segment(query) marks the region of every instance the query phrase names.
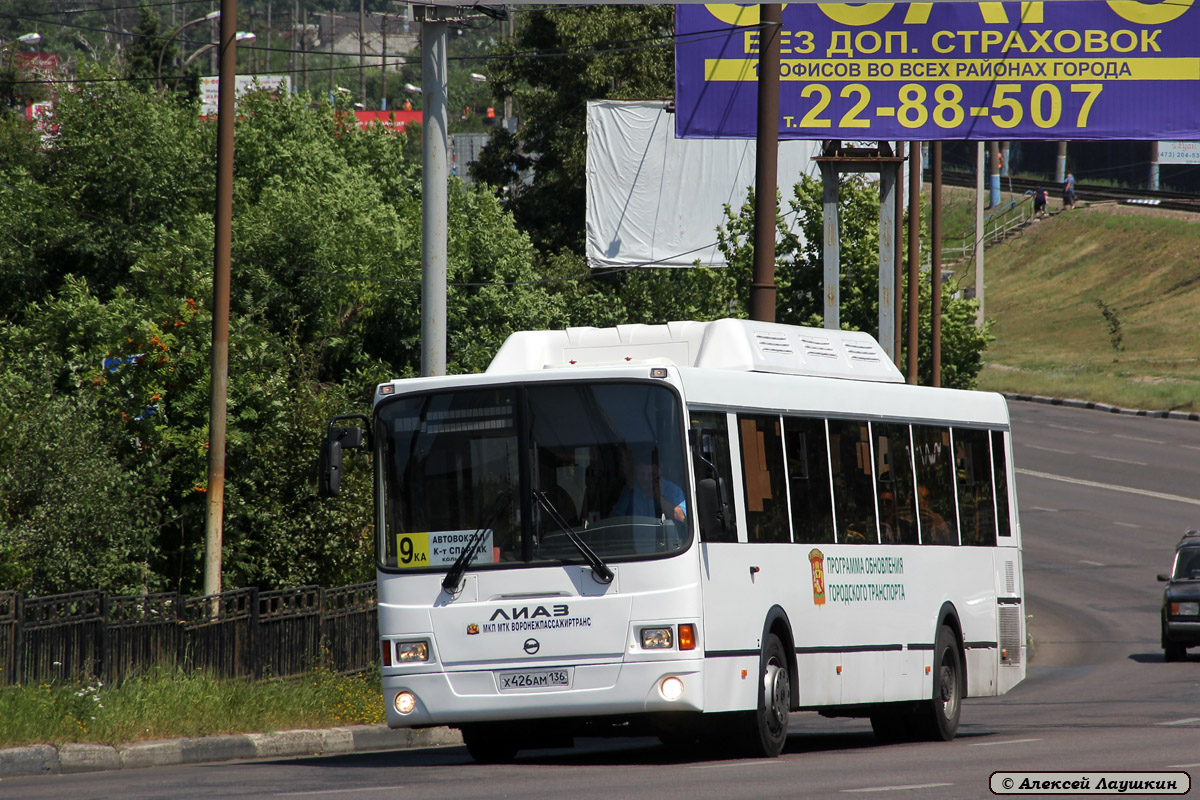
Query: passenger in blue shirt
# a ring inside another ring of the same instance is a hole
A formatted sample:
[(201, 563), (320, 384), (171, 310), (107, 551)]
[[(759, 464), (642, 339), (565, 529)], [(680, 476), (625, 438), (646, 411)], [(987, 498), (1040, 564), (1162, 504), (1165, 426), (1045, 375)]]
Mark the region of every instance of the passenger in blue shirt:
[(649, 516), (656, 517), (665, 516), (670, 519), (684, 522), (687, 513), (686, 498), (681, 488), (672, 482), (661, 477), (655, 464), (639, 459), (634, 471), (634, 482), (623, 489), (610, 512), (610, 516)]

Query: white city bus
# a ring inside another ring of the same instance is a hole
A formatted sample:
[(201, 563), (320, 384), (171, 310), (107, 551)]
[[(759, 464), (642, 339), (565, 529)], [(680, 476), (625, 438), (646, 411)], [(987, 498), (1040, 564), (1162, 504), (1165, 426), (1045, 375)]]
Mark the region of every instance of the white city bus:
[(390, 727), (458, 727), (472, 756), (481, 761), (509, 761), (520, 749), (567, 743), (582, 733), (651, 733), (678, 745), (702, 737), (733, 744), (745, 755), (776, 756), (783, 748), (791, 711), (867, 717), (881, 740), (954, 737), (963, 697), (1002, 695), (1026, 674), (1020, 540), (1007, 406), (997, 394), (908, 386), (875, 341), (865, 334), (734, 320), (520, 332), (509, 338), (484, 374), (398, 380), (378, 386), (369, 433), (332, 422), (323, 452), (322, 492), (336, 494), (341, 448), (364, 447), (374, 453), (382, 682)]

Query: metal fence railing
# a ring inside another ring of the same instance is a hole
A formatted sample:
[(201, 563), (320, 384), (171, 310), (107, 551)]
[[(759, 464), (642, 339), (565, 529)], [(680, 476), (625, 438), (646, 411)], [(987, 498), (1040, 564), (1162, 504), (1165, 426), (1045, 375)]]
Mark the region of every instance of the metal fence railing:
[(942, 259), (944, 264), (973, 258), (977, 247), (981, 245), (985, 247), (1003, 241), (1026, 226), (1034, 216), (1032, 191), (1027, 191), (996, 207), (984, 219), (982, 228), (979, 232), (974, 225), (957, 236), (944, 236), (942, 248)]
[(11, 591), (0, 592), (0, 685), (100, 680), (114, 685), (129, 676), (162, 667), (209, 671), (224, 677), (287, 677), (305, 674), (320, 665), (341, 674), (367, 670), (377, 659), (376, 585), (372, 583), (327, 589), (313, 586), (274, 591), (240, 589), (216, 595), (190, 598), (173, 593), (113, 597), (97, 591), (28, 598)]

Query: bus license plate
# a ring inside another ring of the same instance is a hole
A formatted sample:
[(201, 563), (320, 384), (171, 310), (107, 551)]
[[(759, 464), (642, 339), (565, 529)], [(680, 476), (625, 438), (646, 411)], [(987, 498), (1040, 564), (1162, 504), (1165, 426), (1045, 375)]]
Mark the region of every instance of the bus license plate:
[(499, 690), (505, 692), (522, 691), (570, 687), (570, 672), (566, 669), (546, 669), (544, 670), (532, 670), (516, 672), (505, 672), (499, 673)]

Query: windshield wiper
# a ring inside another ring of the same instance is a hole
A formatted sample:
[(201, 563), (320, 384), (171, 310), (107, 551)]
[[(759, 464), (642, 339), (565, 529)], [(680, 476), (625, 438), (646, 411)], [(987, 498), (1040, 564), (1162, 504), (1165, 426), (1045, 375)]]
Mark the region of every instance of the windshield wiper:
[(536, 491), (532, 494), (549, 516), (554, 523), (580, 552), (591, 567), (594, 575), (599, 582), (606, 584), (611, 583), (614, 578), (614, 573), (602, 559), (574, 532), (543, 491)]
[(483, 513), (479, 526), (470, 538), (453, 565), (447, 573), (442, 583), (443, 590), (452, 595), (456, 595), (461, 589), (461, 583), (467, 567), (474, 557), (487, 532), (507, 507), (512, 497), (512, 490), (501, 490), (488, 508)]

